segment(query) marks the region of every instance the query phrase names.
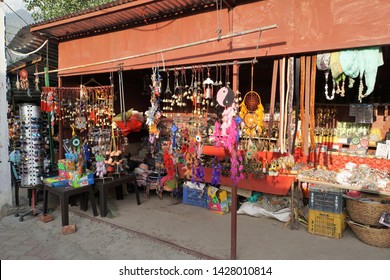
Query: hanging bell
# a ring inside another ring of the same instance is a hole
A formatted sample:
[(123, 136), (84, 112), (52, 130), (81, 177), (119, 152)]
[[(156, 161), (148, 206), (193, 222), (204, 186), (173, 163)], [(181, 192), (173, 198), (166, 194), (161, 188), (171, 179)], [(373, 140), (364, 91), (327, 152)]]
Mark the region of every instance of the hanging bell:
[(205, 91), (205, 98), (208, 99), (212, 99), (213, 95), (212, 97), (212, 89), (209, 87), (207, 87)]

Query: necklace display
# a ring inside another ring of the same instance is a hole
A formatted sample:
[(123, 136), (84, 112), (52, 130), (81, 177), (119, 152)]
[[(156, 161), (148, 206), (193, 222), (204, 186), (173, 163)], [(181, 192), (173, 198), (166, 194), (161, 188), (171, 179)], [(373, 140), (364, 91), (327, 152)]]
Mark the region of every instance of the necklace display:
[[(325, 96), (327, 100), (333, 100), (335, 96), (335, 90), (333, 85), (332, 94), (330, 97), (328, 94), (328, 86), (329, 72), (330, 74), (329, 70), (325, 72)], [(334, 85), (335, 81), (332, 78), (333, 83)]]

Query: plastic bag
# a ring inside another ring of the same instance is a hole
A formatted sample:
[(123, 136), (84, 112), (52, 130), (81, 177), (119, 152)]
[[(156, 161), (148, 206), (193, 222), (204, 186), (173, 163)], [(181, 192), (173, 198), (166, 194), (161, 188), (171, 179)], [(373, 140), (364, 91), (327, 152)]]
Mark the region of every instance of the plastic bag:
[(262, 216), (274, 218), (278, 220), (283, 222), (287, 222), (290, 220), (290, 216), (291, 210), (288, 208), (284, 208), (274, 212), (271, 212), (259, 206), (256, 203), (244, 202), (237, 212), (237, 214), (244, 214), (255, 217), (264, 217)]

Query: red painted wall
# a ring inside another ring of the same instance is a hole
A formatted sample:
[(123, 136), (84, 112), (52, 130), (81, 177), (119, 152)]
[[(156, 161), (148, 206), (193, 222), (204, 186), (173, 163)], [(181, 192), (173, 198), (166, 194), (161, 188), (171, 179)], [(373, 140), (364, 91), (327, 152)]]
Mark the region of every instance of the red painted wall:
[[(243, 31), (259, 27), (277, 24), (279, 28), (263, 32), (260, 41), (261, 45), (257, 53), (258, 32), (251, 34), (174, 51), (162, 53), (167, 66), (202, 63), (245, 58), (252, 58), (256, 56), (269, 56), (326, 50), (349, 48), (374, 45), (385, 45), (390, 44), (390, 0), (266, 0), (239, 6), (230, 11), (226, 9), (221, 12), (222, 18), (222, 35)], [(155, 51), (166, 48), (216, 37), (216, 32), (218, 19), (215, 11), (192, 16), (101, 35), (59, 43), (59, 69), (63, 68), (109, 60)], [(152, 56), (123, 61), (127, 69), (149, 68), (159, 60), (161, 66), (162, 55), (151, 55)], [(60, 75), (77, 74), (81, 72), (107, 72), (107, 68), (115, 66), (120, 62), (115, 62), (109, 64), (60, 72)]]

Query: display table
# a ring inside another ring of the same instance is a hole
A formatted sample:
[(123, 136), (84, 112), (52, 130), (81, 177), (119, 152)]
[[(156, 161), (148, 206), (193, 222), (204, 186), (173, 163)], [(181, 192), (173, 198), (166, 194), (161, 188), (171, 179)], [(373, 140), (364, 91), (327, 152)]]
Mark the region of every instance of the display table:
[(365, 164), (375, 169), (386, 170), (384, 169), (390, 170), (390, 160), (386, 159), (377, 158), (368, 156), (362, 156), (342, 154), (343, 153), (324, 152), (316, 156), (316, 163), (320, 163), (320, 165), (325, 166), (330, 170), (336, 170), (344, 168), (346, 164), (350, 162), (358, 165)]
[(44, 216), (47, 212), (48, 204), (48, 194), (49, 192), (59, 197), (61, 210), (62, 226), (69, 225), (69, 207), (68, 209), (69, 201), (69, 197), (74, 195), (81, 194), (84, 196), (80, 201), (80, 209), (86, 212), (87, 208), (87, 201), (86, 196), (88, 193), (88, 196), (91, 201), (92, 208), (94, 216), (97, 216), (97, 209), (92, 186), (88, 185), (77, 188), (71, 186), (53, 187), (50, 184), (44, 183), (44, 207), (43, 212)]
[(361, 186), (354, 186), (338, 184), (330, 183), (322, 181), (314, 180), (299, 175), (298, 178), (298, 186), (300, 187), (302, 183), (302, 182), (315, 184), (318, 185), (340, 189), (347, 190), (354, 190), (362, 192), (387, 196), (390, 196), (390, 192), (388, 191), (378, 191), (367, 189)]
[(108, 189), (115, 187), (116, 195), (117, 200), (123, 200), (123, 187), (130, 183), (133, 183), (135, 191), (137, 201), (137, 205), (141, 205), (140, 201), (139, 192), (137, 181), (135, 175), (125, 175), (117, 176), (117, 175), (111, 178), (96, 179), (93, 186), (95, 191), (99, 191), (99, 201), (100, 213), (101, 217), (105, 217), (107, 214), (107, 207)]
[[(274, 176), (265, 175), (261, 177), (257, 178), (253, 177), (252, 174), (248, 174), (248, 176), (244, 178), (239, 180), (237, 187), (243, 189), (272, 194), (279, 195), (287, 195), (289, 191), (294, 183), (296, 179), (296, 175), (289, 175), (281, 174)], [(212, 168), (204, 168), (204, 182), (211, 182), (212, 174)], [(232, 186), (233, 182), (230, 177), (221, 176), (220, 185)], [(184, 179), (184, 172), (183, 165), (179, 163), (178, 168), (180, 177)]]

